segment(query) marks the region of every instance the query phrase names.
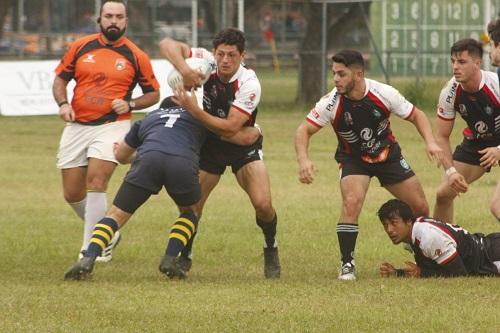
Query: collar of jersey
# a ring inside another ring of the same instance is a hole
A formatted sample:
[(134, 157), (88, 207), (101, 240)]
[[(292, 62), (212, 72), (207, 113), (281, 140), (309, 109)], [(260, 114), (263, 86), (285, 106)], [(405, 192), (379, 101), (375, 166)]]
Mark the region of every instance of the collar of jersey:
[(237, 80), (241, 73), (244, 68), (242, 65), (240, 65), (238, 70), (237, 71), (231, 78), (228, 83), (231, 83)]

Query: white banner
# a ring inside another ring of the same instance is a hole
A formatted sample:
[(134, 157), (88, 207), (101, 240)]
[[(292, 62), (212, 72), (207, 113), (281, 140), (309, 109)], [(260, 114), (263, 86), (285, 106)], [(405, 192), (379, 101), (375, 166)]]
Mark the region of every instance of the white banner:
[[(52, 91), (52, 85), (55, 75), (54, 71), (60, 60), (48, 60), (46, 61), (6, 61), (0, 62), (0, 72), (2, 77), (0, 81), (0, 115), (10, 116), (45, 115), (57, 114), (58, 107), (53, 98)], [(172, 66), (167, 60), (152, 60), (153, 69), (161, 87), (160, 92), (161, 99), (166, 97), (172, 94), (167, 82), (167, 76)], [(68, 85), (67, 90), (69, 101), (72, 98), (75, 81), (73, 80)], [(137, 97), (142, 95), (141, 87), (137, 85), (133, 92), (133, 97)], [(155, 105), (142, 111), (148, 111), (157, 108), (159, 104)]]

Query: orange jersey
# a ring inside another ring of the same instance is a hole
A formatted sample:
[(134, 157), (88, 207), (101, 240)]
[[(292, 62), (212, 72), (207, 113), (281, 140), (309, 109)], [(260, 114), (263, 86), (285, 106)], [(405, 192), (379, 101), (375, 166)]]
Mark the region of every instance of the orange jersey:
[(75, 79), (76, 83), (71, 104), (75, 112), (76, 122), (96, 124), (131, 118), (131, 112), (119, 115), (111, 110), (111, 102), (116, 99), (130, 100), (133, 90), (137, 83), (141, 86), (143, 93), (159, 90), (159, 84), (155, 77), (149, 57), (126, 37), (122, 37), (119, 41), (112, 45), (106, 45), (101, 33), (97, 33), (81, 38), (75, 41), (63, 57), (55, 71), (58, 76), (66, 81)]

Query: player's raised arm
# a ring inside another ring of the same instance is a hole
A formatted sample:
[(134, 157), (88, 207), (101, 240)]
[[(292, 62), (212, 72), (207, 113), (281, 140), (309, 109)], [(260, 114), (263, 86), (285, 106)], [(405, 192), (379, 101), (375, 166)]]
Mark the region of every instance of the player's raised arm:
[(183, 78), (183, 82), (186, 87), (199, 87), (204, 77), (201, 73), (189, 67), (185, 60), (186, 58), (190, 57), (191, 53), (191, 49), (189, 45), (169, 38), (164, 38), (159, 44), (160, 53), (182, 74)]

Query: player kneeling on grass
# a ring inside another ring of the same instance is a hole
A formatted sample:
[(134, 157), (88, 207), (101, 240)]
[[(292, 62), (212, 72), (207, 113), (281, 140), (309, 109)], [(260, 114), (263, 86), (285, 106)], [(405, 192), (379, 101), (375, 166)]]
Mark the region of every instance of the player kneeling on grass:
[(494, 233), (486, 235), (479, 233), (472, 234), (459, 226), (449, 224), (427, 217), (414, 218), (413, 213), (408, 205), (402, 201), (396, 199), (392, 199), (383, 204), (378, 212), (378, 216), (384, 227), (386, 233), (395, 245), (403, 242), (409, 244), (413, 250), (416, 263), (406, 262), (406, 267), (397, 270), (392, 264), (385, 262), (380, 265), (380, 272), (383, 277), (395, 276), (402, 277), (443, 277), (466, 276), (500, 276), (500, 233)]
[[(187, 112), (167, 98), (163, 101), (160, 109), (151, 112), (142, 120), (135, 122), (123, 141), (116, 144), (114, 150), (117, 160), (121, 163), (133, 163), (105, 217), (98, 222), (94, 229), (90, 243), (82, 258), (65, 273), (65, 279), (78, 280), (88, 277), (92, 270), (96, 259), (107, 246), (113, 236), (129, 219), (136, 210), (153, 194), (157, 194), (163, 186), (178, 206), (180, 214), (171, 228), (165, 253), (160, 262), (159, 270), (170, 278), (186, 276), (186, 272), (178, 262), (177, 257), (196, 231), (198, 219), (196, 205), (200, 199), (201, 193), (198, 175), (199, 171), (199, 152), (206, 135), (206, 129)], [(260, 137), (260, 131), (253, 127), (247, 127), (228, 140), (244, 145), (251, 144)]]

